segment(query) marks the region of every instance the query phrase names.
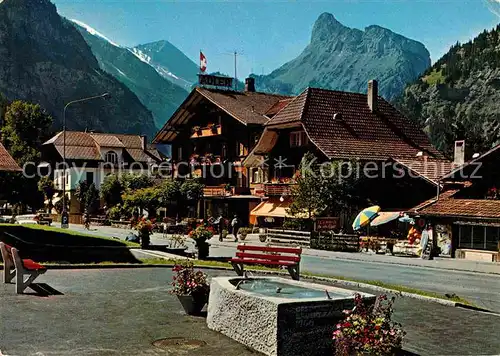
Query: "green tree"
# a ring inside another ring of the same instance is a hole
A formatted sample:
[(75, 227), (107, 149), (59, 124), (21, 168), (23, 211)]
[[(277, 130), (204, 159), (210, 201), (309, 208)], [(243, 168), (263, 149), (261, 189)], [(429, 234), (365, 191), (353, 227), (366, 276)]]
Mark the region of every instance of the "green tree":
[(48, 201), (48, 208), (49, 212), (53, 209), (52, 199), (56, 191), (54, 183), (54, 181), (47, 176), (44, 176), (39, 180), (38, 185), (38, 189), (43, 193), (45, 197)]
[(359, 204), (360, 198), (356, 193), (356, 186), (359, 182), (359, 178), (356, 176), (353, 162), (343, 161), (319, 162), (317, 157), (309, 151), (304, 156), (301, 162), (299, 169), (300, 174), (296, 177), (296, 184), (292, 189), (292, 196), (293, 200), (289, 208), (290, 214), (296, 217), (329, 216), (335, 216), (341, 213), (342, 210), (354, 205)]
[(112, 174), (106, 177), (101, 185), (100, 195), (103, 200), (108, 208), (111, 208), (119, 204), (123, 203), (122, 199), (122, 195), (124, 191), (124, 188), (119, 178), (116, 175)]
[(320, 166), (316, 158), (312, 153), (308, 152), (304, 156), (299, 167), (299, 174), (296, 179), (296, 185), (293, 186), (292, 191), (292, 203), (290, 204), (289, 211), (291, 215), (296, 216), (305, 215), (309, 218), (324, 209), (324, 200), (321, 194), (322, 187), (321, 189), (322, 180), (320, 174)]
[(85, 180), (79, 182), (75, 189), (75, 198), (79, 201), (80, 205), (80, 211), (87, 211), (90, 213), (94, 213), (98, 210), (100, 203), (99, 197), (100, 197), (99, 191), (96, 187), (94, 183), (90, 183)]
[(148, 187), (125, 193), (123, 197), (123, 201), (126, 208), (137, 208), (142, 216), (145, 209), (148, 213), (148, 218), (155, 218), (157, 214), (157, 210), (160, 206), (160, 191), (158, 187)]
[(154, 185), (153, 179), (149, 176), (145, 174), (135, 174), (129, 173), (131, 174), (124, 174), (120, 177), (120, 181), (125, 191), (134, 191), (140, 189), (151, 187)]
[(89, 213), (94, 213), (99, 209), (100, 203), (100, 196), (99, 191), (96, 187), (94, 183), (91, 183), (88, 188), (86, 193), (85, 200), (85, 207)]
[[(39, 191), (38, 186), (39, 177), (36, 174), (36, 167), (40, 162), (41, 155), (40, 148), (45, 139), (49, 137), (49, 129), (52, 123), (52, 118), (38, 105), (20, 101), (14, 101), (5, 108), (1, 130), (2, 142), (5, 147), (20, 166), (24, 167), (26, 163), (25, 176), (21, 176), (16, 173), (3, 174), (0, 185), (5, 193), (5, 197), (10, 203), (14, 204), (18, 203), (25, 207), (29, 206), (34, 209), (42, 208), (43, 204), (43, 194)], [(5, 100), (0, 106), (5, 107)], [(28, 176), (33, 174), (34, 178), (28, 178)]]

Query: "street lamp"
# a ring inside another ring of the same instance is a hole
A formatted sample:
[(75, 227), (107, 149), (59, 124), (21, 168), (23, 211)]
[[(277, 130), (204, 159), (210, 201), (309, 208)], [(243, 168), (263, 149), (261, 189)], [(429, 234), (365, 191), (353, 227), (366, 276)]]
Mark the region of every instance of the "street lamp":
[(110, 93), (103, 93), (103, 94), (80, 99), (68, 102), (65, 106), (63, 112), (63, 194), (62, 199), (63, 207), (61, 219), (61, 228), (68, 228), (69, 224), (68, 214), (66, 210), (66, 196), (65, 198), (66, 190), (66, 111), (69, 106), (73, 104), (92, 100), (101, 98), (105, 99), (110, 97)]

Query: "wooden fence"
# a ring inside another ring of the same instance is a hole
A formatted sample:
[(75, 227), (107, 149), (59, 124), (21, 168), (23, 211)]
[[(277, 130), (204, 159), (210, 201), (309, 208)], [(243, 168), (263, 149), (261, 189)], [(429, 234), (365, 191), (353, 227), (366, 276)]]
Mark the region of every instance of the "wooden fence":
[(267, 241), (277, 244), (281, 244), (291, 246), (295, 246), (310, 247), (311, 237), (311, 233), (303, 231), (284, 230), (276, 229), (267, 229)]
[(341, 235), (330, 233), (316, 233), (311, 237), (310, 246), (311, 248), (315, 249), (331, 251), (338, 251), (355, 252), (359, 251), (360, 247), (359, 236), (352, 234), (339, 234)]

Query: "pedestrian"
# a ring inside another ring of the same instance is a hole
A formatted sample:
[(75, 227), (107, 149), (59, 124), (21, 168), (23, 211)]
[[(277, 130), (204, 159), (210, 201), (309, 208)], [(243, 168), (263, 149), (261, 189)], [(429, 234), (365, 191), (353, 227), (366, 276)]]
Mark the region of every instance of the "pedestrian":
[(220, 213), (218, 218), (216, 219), (214, 223), (217, 227), (219, 235), (219, 241), (223, 242), (223, 232), (225, 225), (225, 220), (222, 214), (223, 213)]
[(241, 223), (237, 215), (234, 215), (234, 217), (231, 222), (232, 231), (235, 237), (235, 242), (239, 241), (238, 240), (238, 232), (240, 228), (241, 224)]

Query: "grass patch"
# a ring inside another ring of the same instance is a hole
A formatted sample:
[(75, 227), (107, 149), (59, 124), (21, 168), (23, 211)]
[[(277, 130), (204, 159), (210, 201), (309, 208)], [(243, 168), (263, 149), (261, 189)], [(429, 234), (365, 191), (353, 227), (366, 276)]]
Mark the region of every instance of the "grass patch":
[(73, 246), (114, 246), (118, 247), (123, 246), (134, 247), (138, 247), (139, 244), (127, 241), (118, 240), (113, 238), (79, 232), (77, 231), (44, 225), (32, 224), (0, 224), (0, 232), (8, 232), (20, 238), (25, 241), (37, 244), (72, 245)]
[(421, 79), (423, 81), (428, 84), (431, 85), (441, 84), (445, 82), (445, 77), (443, 74), (443, 73), (442, 69), (438, 71), (434, 70), (429, 74)]

